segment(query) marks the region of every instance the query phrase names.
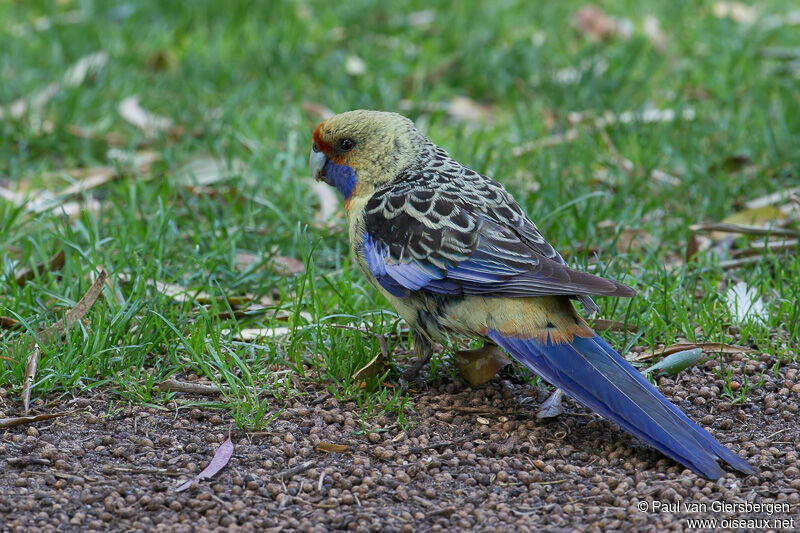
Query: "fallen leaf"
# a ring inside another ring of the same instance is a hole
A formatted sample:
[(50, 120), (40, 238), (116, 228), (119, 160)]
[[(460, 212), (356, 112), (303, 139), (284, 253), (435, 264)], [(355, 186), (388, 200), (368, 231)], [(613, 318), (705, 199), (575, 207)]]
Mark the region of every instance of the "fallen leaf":
[(346, 59), (345, 65), (345, 69), (346, 73), (352, 76), (360, 76), (365, 74), (367, 70), (367, 66), (365, 62), (359, 56), (353, 55), (348, 55)]
[(717, 18), (728, 18), (740, 24), (750, 24), (756, 21), (758, 15), (756, 10), (752, 7), (741, 2), (735, 2), (720, 1), (712, 5), (712, 14)]
[(608, 15), (598, 6), (592, 4), (588, 4), (579, 8), (575, 13), (572, 20), (573, 24), (579, 32), (593, 42), (601, 42), (606, 41), (613, 37), (619, 37), (623, 39), (628, 39), (632, 32), (632, 24), (628, 20), (616, 18)]
[(317, 197), (319, 204), (319, 209), (315, 216), (315, 224), (319, 226), (328, 224), (334, 217), (340, 204), (339, 199), (331, 186), (324, 183), (308, 178), (306, 181)]
[(72, 410), (67, 412), (62, 412), (46, 414), (42, 414), (33, 416), (27, 416), (4, 418), (0, 418), (0, 427), (4, 428), (7, 427), (11, 427), (19, 425), (32, 423), (46, 420), (71, 414), (74, 412)]
[(325, 106), (321, 104), (314, 102), (304, 100), (302, 103), (302, 107), (305, 113), (310, 116), (318, 120), (322, 121), (326, 120), (331, 117), (334, 116), (334, 112)]
[[(246, 328), (234, 333), (232, 340), (246, 342), (262, 338), (281, 337), (291, 333), (291, 328), (279, 326), (278, 327), (264, 328)], [(223, 329), (221, 332), (222, 335), (226, 335), (232, 332), (228, 329)]]
[(767, 322), (769, 315), (765, 303), (754, 288), (750, 287), (744, 282), (740, 281), (728, 289), (725, 297), (732, 316), (736, 318), (737, 322), (741, 324), (752, 322)]
[(172, 119), (154, 114), (140, 106), (138, 95), (133, 95), (124, 99), (118, 106), (118, 111), (123, 119), (142, 130), (147, 137), (155, 136), (158, 132), (170, 129), (174, 123)]
[(386, 358), (382, 352), (376, 355), (365, 365), (354, 373), (353, 378), (354, 381), (358, 381), (377, 378), (384, 372)]
[(204, 479), (211, 478), (227, 465), (233, 454), (234, 450), (234, 445), (231, 440), (231, 431), (230, 428), (228, 438), (217, 450), (213, 458), (206, 468), (193, 478), (185, 482), (175, 489), (175, 492), (181, 492), (191, 487)]
[(788, 12), (764, 16), (761, 22), (761, 27), (766, 30), (770, 30), (786, 26), (800, 25), (800, 10), (793, 10)]
[(552, 394), (542, 403), (537, 412), (537, 419), (553, 418), (558, 416), (563, 413), (562, 399), (563, 393), (560, 389), (556, 388)]
[(449, 101), (446, 108), (449, 116), (457, 120), (475, 123), (490, 122), (494, 122), (494, 113), (491, 107), (477, 102), (466, 96), (458, 96)]
[(622, 229), (619, 233), (616, 243), (616, 248), (619, 253), (629, 253), (655, 244), (655, 238), (649, 233), (640, 229)]
[(172, 179), (175, 183), (183, 185), (205, 186), (241, 176), (245, 170), (245, 164), (239, 159), (234, 159), (230, 161), (226, 161), (222, 159), (209, 156), (201, 156), (193, 159), (186, 163), (172, 174)]
[(456, 352), (455, 357), (455, 363), (461, 378), (474, 387), (479, 386), (488, 381), (510, 362), (508, 356), (498, 347), (492, 344), (488, 344), (483, 347), (473, 350), (464, 350)]
[(434, 21), (436, 13), (432, 10), (422, 10), (409, 13), (407, 19), (409, 25), (419, 29), (426, 29), (430, 27)]
[(19, 321), (13, 318), (5, 316), (0, 316), (0, 329), (17, 329), (21, 327)]
[(584, 128), (569, 128), (563, 132), (554, 134), (538, 139), (533, 140), (513, 148), (512, 153), (516, 157), (541, 148), (547, 148), (574, 141), (579, 137), (581, 132), (588, 135), (592, 132), (620, 124), (642, 123), (643, 124), (666, 123), (678, 120), (691, 121), (696, 119), (696, 111), (692, 108), (687, 108), (678, 113), (674, 109), (646, 108), (640, 111), (629, 110), (618, 114), (608, 111), (604, 112), (600, 117), (592, 118), (583, 113), (570, 114), (570, 122), (584, 125)]
[(108, 53), (104, 52), (96, 52), (82, 57), (68, 68), (64, 75), (63, 80), (64, 85), (68, 87), (76, 87), (80, 85), (89, 77), (97, 74), (104, 68), (108, 61)]
[(796, 239), (785, 239), (787, 240), (771, 241), (766, 242), (760, 241), (749, 242), (746, 248), (734, 251), (734, 255), (737, 257), (750, 256), (762, 256), (766, 250), (767, 251), (774, 253), (800, 248), (800, 240)]
[(660, 21), (652, 14), (649, 14), (644, 17), (643, 24), (643, 32), (653, 45), (656, 50), (660, 51), (664, 51), (666, 48), (668, 40), (667, 36), (661, 27)]
[(40, 356), (40, 349), (38, 344), (34, 344), (33, 348), (28, 356), (23, 383), (22, 399), (24, 414), (28, 416), (31, 391), (37, 370)]
[(305, 270), (305, 266), (303, 262), (295, 258), (283, 256), (273, 256), (269, 261), (270, 267), (277, 272), (287, 275), (293, 275), (303, 273)]
[[(202, 304), (209, 304), (226, 300), (232, 306), (247, 304), (252, 299), (248, 296), (236, 296), (238, 295), (216, 297), (198, 289), (190, 289), (176, 284), (168, 283), (157, 280), (148, 279), (144, 282), (150, 286), (154, 287), (157, 291), (177, 303), (196, 302)], [(122, 283), (130, 283), (133, 278), (127, 274), (120, 274), (117, 279)]]
[(67, 311), (62, 319), (38, 334), (40, 341), (45, 344), (49, 344), (58, 336), (64, 336), (75, 323), (79, 321), (86, 315), (97, 299), (102, 293), (108, 275), (103, 267), (99, 268), (97, 277), (84, 295), (77, 303), (74, 307)]
[(787, 218), (785, 214), (779, 209), (774, 206), (762, 206), (764, 207), (747, 208), (726, 217), (722, 222), (726, 224), (761, 225), (767, 225), (771, 222), (776, 222)]
[(23, 288), (27, 283), (27, 282), (37, 276), (40, 276), (47, 271), (52, 272), (60, 270), (65, 265), (65, 251), (62, 249), (53, 256), (48, 263), (40, 263), (32, 268), (27, 267), (17, 272), (15, 279), (18, 286)]
[(775, 205), (785, 202), (794, 194), (800, 194), (800, 187), (795, 187), (785, 190), (779, 191), (751, 200), (746, 203), (746, 207), (752, 209)]
[[(87, 76), (99, 72), (106, 64), (108, 56), (105, 52), (97, 52), (83, 57), (69, 67), (65, 73), (60, 83), (51, 83), (43, 89), (34, 93), (28, 100), (20, 99), (14, 101), (7, 110), (0, 106), (0, 119), (8, 116), (14, 119), (19, 119), (28, 112), (40, 116), (47, 104), (51, 100), (61, 91), (62, 87), (75, 87), (83, 83)], [(36, 132), (48, 129), (43, 127), (46, 121), (39, 119), (33, 128)]]
[(642, 373), (646, 375), (654, 372), (658, 370), (665, 372), (671, 375), (676, 375), (683, 370), (697, 363), (703, 357), (703, 350), (699, 348), (680, 351), (672, 354), (646, 369)]
[(722, 343), (677, 343), (664, 348), (660, 351), (648, 352), (644, 352), (634, 357), (630, 360), (634, 362), (643, 362), (658, 357), (664, 357), (679, 352), (699, 348), (708, 353), (751, 353), (756, 350), (742, 346)]
[(331, 453), (340, 453), (348, 451), (349, 447), (348, 445), (341, 444), (337, 444), (325, 442), (320, 442), (316, 448), (320, 451)]

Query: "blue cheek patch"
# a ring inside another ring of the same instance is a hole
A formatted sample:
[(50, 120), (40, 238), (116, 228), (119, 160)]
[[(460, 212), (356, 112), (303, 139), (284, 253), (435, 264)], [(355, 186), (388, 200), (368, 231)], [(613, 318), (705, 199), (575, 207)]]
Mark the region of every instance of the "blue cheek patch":
[(356, 185), (357, 181), (356, 171), (351, 167), (344, 165), (339, 165), (329, 160), (324, 167), (325, 177), (325, 181), (339, 190), (343, 195), (345, 200), (349, 199)]

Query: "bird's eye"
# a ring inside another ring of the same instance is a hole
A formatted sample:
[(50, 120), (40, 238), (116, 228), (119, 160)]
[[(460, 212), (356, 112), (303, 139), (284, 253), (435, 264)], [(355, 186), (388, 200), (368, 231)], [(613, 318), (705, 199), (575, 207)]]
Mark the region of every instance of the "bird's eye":
[(313, 143), (312, 147), (312, 151), (316, 153), (320, 152), (320, 149), (317, 143)]
[(351, 139), (347, 138), (343, 138), (345, 139), (340, 140), (338, 146), (341, 151), (345, 151), (346, 152), (352, 150), (355, 146), (356, 142)]

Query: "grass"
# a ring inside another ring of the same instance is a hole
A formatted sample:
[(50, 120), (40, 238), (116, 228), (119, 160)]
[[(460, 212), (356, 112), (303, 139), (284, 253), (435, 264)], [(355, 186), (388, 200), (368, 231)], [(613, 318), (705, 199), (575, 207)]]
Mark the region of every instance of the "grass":
[[(306, 178), (311, 131), (319, 120), (307, 103), (320, 103), (338, 112), (359, 107), (403, 111), (462, 162), (505, 183), (556, 247), (571, 261), (636, 286), (641, 294), (632, 300), (599, 299), (604, 316), (634, 324), (639, 333), (603, 334), (622, 350), (685, 339), (732, 343), (731, 324), (749, 342), (773, 356), (773, 371), (787, 358), (797, 359), (800, 322), (800, 255), (764, 253), (761, 261), (729, 272), (704, 253), (682, 264), (692, 223), (723, 220), (755, 198), (797, 185), (800, 156), (800, 111), (798, 70), (800, 35), (796, 27), (742, 24), (712, 15), (711, 2), (608, 2), (603, 9), (635, 23), (632, 37), (594, 44), (569, 23), (580, 3), (473, 2), (431, 3), (217, 2), (166, 3), (143, 0), (116, 4), (89, 1), (0, 3), (0, 37), (4, 44), (0, 73), (0, 184), (13, 191), (59, 191), (75, 181), (70, 170), (111, 164), (121, 169), (121, 177), (81, 196), (99, 200), (101, 208), (69, 217), (57, 212), (31, 213), (10, 201), (0, 200), (0, 247), (3, 251), (0, 313), (26, 324), (23, 330), (0, 330), (0, 386), (18, 395), (28, 354), (18, 348), (30, 332), (53, 323), (83, 295), (99, 265), (111, 272), (111, 288), (62, 342), (43, 347), (33, 398), (58, 398), (100, 388), (127, 400), (162, 406), (174, 399), (182, 408), (196, 405), (155, 386), (172, 373), (205, 375), (227, 391), (216, 404), (230, 411), (242, 426), (261, 427), (277, 415), (288, 398), (304, 394), (304, 384), (320, 383), (337, 397), (358, 399), (366, 418), (384, 413), (397, 414), (404, 425), (414, 406), (397, 388), (376, 386), (393, 378), (384, 372), (368, 380), (366, 390), (351, 376), (381, 350), (375, 335), (329, 326), (350, 324), (388, 337), (392, 348), (406, 345), (401, 322), (351, 263), (342, 211), (327, 225), (312, 224), (320, 205)], [(580, 112), (591, 119), (651, 108), (692, 114), (693, 119), (648, 123), (638, 119), (599, 130), (579, 125), (576, 140), (515, 155), (512, 148), (572, 127), (569, 113)], [(137, 94), (144, 108), (173, 120), (183, 131), (148, 136), (119, 116), (118, 103)], [(743, 280), (768, 304), (766, 320), (739, 323), (723, 297), (728, 283)], [(66, 84), (40, 109), (31, 100), (83, 56), (107, 52), (107, 64), (75, 87)], [(180, 169), (201, 156), (226, 161), (238, 169), (232, 177), (193, 189), (185, 185)], [(109, 159), (108, 149), (157, 151), (162, 159), (141, 173)], [(494, 120), (473, 122), (447, 110), (446, 103), (462, 95), (491, 109)], [(67, 254), (62, 270), (38, 274), (22, 288), (13, 282), (17, 271), (49, 260), (60, 249)], [(246, 294), (272, 298), (268, 308), (234, 320), (227, 297)], [(147, 280), (177, 284), (213, 296), (204, 306), (191, 298), (177, 303)], [(290, 327), (290, 336), (242, 343), (231, 337), (243, 327)], [(668, 37), (665, 51), (658, 51), (641, 30), (647, 14), (655, 15)], [(306, 268), (291, 276), (271, 267), (273, 256), (301, 258)], [(790, 0), (758, 4), (761, 15), (780, 15), (795, 7)], [(453, 373), (447, 353), (433, 364), (434, 374)], [(10, 117), (13, 101), (28, 99), (28, 112)], [(257, 259), (244, 268), (237, 258), (245, 251)], [(720, 356), (720, 375), (731, 377), (726, 356)], [(431, 8), (431, 22), (408, 14)], [(650, 177), (655, 168), (672, 177), (664, 182)], [(634, 230), (640, 241), (625, 247)], [(758, 238), (736, 237), (738, 246)], [(752, 382), (729, 395), (743, 395)], [(776, 48), (789, 59), (774, 59)]]

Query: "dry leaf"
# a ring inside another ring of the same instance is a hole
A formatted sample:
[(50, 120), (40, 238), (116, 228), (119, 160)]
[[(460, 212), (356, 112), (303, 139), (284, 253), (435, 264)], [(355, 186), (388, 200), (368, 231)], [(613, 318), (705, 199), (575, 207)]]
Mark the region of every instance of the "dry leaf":
[(64, 75), (63, 82), (66, 87), (76, 87), (80, 85), (89, 77), (97, 74), (104, 68), (108, 61), (108, 53), (104, 52), (97, 52), (82, 57), (76, 62), (68, 68)]
[(206, 468), (193, 478), (185, 482), (175, 489), (175, 492), (181, 492), (200, 482), (203, 479), (211, 478), (227, 465), (233, 454), (234, 450), (234, 445), (231, 440), (231, 432), (229, 428), (228, 438), (217, 450), (213, 458)]
[(37, 371), (40, 354), (39, 344), (35, 344), (28, 357), (23, 384), (22, 398), (24, 413), (27, 417), (29, 410), (30, 397), (34, 379)]
[(504, 351), (495, 345), (489, 344), (474, 350), (464, 350), (460, 351), (455, 354), (455, 363), (461, 377), (472, 386), (476, 387), (488, 381), (510, 362), (510, 360)]
[(19, 321), (13, 318), (5, 316), (0, 316), (0, 329), (11, 329), (9, 330), (17, 329), (21, 327)]
[[(275, 326), (277, 327), (265, 328), (246, 328), (234, 333), (232, 340), (237, 341), (246, 342), (256, 340), (260, 338), (271, 338), (285, 336), (292, 332), (290, 327)], [(228, 329), (223, 329), (220, 334), (225, 335), (229, 334), (232, 331)]]
[(721, 1), (713, 4), (712, 9), (713, 15), (718, 18), (728, 18), (740, 24), (750, 24), (756, 21), (758, 15), (756, 10), (752, 7), (741, 2), (731, 2)]
[[(240, 306), (252, 301), (252, 297), (248, 295), (213, 296), (199, 289), (190, 289), (176, 284), (168, 283), (156, 280), (148, 279), (144, 282), (150, 286), (154, 287), (157, 291), (177, 303), (196, 302), (203, 305), (223, 301), (227, 301), (230, 306)], [(117, 279), (122, 283), (129, 283), (133, 280), (129, 274), (120, 274)]]
[(610, 16), (597, 6), (592, 4), (587, 4), (578, 9), (573, 17), (572, 23), (578, 30), (582, 34), (590, 40), (594, 42), (599, 42), (606, 41), (613, 37), (619, 37), (623, 39), (629, 39), (632, 32), (632, 26), (631, 22), (625, 19), (621, 19)]
[(374, 356), (368, 363), (358, 370), (357, 370), (353, 376), (353, 381), (358, 381), (377, 378), (377, 377), (381, 376), (384, 371), (386, 358), (382, 352)]
[[(97, 52), (83, 57), (68, 68), (64, 75), (61, 83), (51, 83), (46, 88), (36, 92), (28, 100), (20, 99), (14, 101), (7, 110), (0, 106), (0, 119), (8, 116), (13, 119), (19, 119), (28, 111), (40, 115), (47, 103), (58, 94), (63, 86), (70, 87), (75, 87), (83, 83), (87, 76), (99, 72), (106, 64), (108, 56), (105, 52)], [(48, 128), (43, 128), (45, 121), (39, 120), (33, 129), (38, 132)]]
[[(107, 278), (106, 270), (100, 268), (97, 278), (77, 304), (67, 312), (61, 320), (38, 333), (39, 341), (43, 344), (50, 344), (58, 337), (64, 336), (73, 324), (81, 320), (86, 314), (101, 294)], [(23, 404), (26, 416), (29, 409), (30, 397), (38, 366), (40, 354), (40, 344), (29, 344), (27, 349), (31, 351), (28, 356), (23, 386), (22, 397)]]
[(360, 76), (366, 73), (367, 69), (367, 65), (359, 56), (353, 55), (348, 55), (346, 59), (345, 65), (345, 69), (346, 73), (352, 76)]
[(757, 208), (775, 205), (785, 202), (794, 194), (800, 194), (800, 187), (796, 187), (785, 190), (776, 192), (747, 202), (746, 205), (747, 208)]
[(50, 326), (38, 334), (41, 342), (45, 344), (52, 343), (56, 336), (62, 336), (66, 334), (73, 324), (81, 320), (88, 312), (100, 295), (101, 295), (108, 276), (107, 272), (101, 267), (99, 267), (97, 277), (84, 295), (73, 308), (66, 312), (62, 320)]
[(407, 19), (409, 25), (419, 29), (426, 29), (430, 27), (434, 21), (436, 13), (432, 10), (422, 10), (409, 13)]
[(671, 375), (676, 375), (683, 370), (695, 364), (703, 358), (703, 351), (699, 348), (695, 348), (688, 350), (680, 351), (672, 354), (646, 369), (641, 372), (646, 375), (658, 370), (665, 372)]
[(305, 113), (310, 116), (318, 120), (322, 121), (326, 120), (334, 115), (333, 111), (321, 104), (315, 102), (307, 101), (302, 101), (302, 107)]
[(786, 26), (791, 26), (800, 25), (800, 10), (793, 10), (784, 13), (776, 14), (763, 17), (761, 23), (761, 27), (766, 30), (769, 30)]
[(592, 119), (581, 113), (570, 114), (570, 123), (586, 124), (585, 129), (570, 128), (563, 132), (533, 140), (513, 148), (512, 154), (517, 157), (540, 148), (547, 148), (574, 141), (578, 138), (580, 133), (589, 134), (595, 131), (621, 124), (640, 123), (644, 124), (672, 122), (678, 120), (692, 121), (697, 117), (694, 108), (684, 109), (679, 113), (672, 109), (647, 108), (641, 111), (628, 110), (618, 114), (608, 111), (604, 112), (600, 117)]
[(654, 15), (650, 14), (644, 17), (643, 24), (643, 32), (653, 45), (658, 51), (664, 51), (666, 48), (668, 40), (667, 36), (662, 29), (660, 22)]
[(0, 418), (0, 428), (11, 427), (19, 425), (37, 422), (67, 415), (73, 413), (73, 411), (69, 411), (67, 412), (62, 412), (47, 414), (43, 414), (32, 416), (28, 416), (4, 418)]
[(337, 444), (325, 442), (320, 442), (316, 448), (320, 451), (331, 453), (342, 453), (348, 451), (349, 447), (348, 445), (341, 444)]
[(562, 401), (563, 393), (560, 389), (556, 388), (552, 394), (542, 403), (537, 412), (537, 419), (553, 418), (558, 416), (563, 413), (563, 408)]
[(475, 123), (490, 122), (494, 122), (494, 113), (491, 107), (477, 102), (466, 96), (459, 96), (452, 99), (447, 105), (447, 111), (448, 115), (457, 120)]
[(643, 352), (628, 360), (635, 362), (641, 362), (649, 360), (655, 357), (664, 357), (679, 352), (699, 348), (708, 353), (751, 353), (756, 350), (742, 346), (722, 343), (679, 343), (668, 346), (659, 351), (651, 352)]
[(246, 166), (240, 159), (235, 159), (227, 161), (209, 156), (201, 156), (193, 159), (182, 166), (172, 174), (172, 180), (176, 183), (183, 185), (205, 186), (240, 176), (244, 173)]
[(319, 210), (315, 215), (315, 224), (318, 226), (323, 226), (327, 224), (332, 220), (338, 209), (340, 202), (336, 195), (333, 188), (323, 182), (319, 182), (308, 177), (306, 181), (319, 200)]
[(158, 132), (170, 129), (174, 123), (172, 119), (154, 114), (140, 106), (138, 95), (133, 95), (123, 100), (118, 107), (118, 111), (123, 119), (142, 130), (147, 137), (155, 136)]
[(305, 271), (305, 266), (303, 262), (295, 258), (283, 256), (273, 256), (269, 261), (270, 267), (277, 272), (286, 275), (294, 275), (302, 273)]
[(16, 282), (19, 287), (24, 287), (28, 281), (32, 279), (38, 275), (39, 276), (48, 271), (52, 272), (60, 270), (65, 265), (65, 251), (62, 249), (53, 256), (48, 263), (38, 263), (35, 267), (22, 269), (16, 273)]
[(750, 287), (744, 282), (740, 281), (733, 286), (729, 288), (726, 294), (726, 299), (730, 312), (736, 319), (738, 323), (743, 324), (753, 321), (758, 322), (767, 322), (769, 315), (765, 303), (754, 288)]

